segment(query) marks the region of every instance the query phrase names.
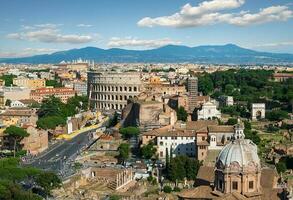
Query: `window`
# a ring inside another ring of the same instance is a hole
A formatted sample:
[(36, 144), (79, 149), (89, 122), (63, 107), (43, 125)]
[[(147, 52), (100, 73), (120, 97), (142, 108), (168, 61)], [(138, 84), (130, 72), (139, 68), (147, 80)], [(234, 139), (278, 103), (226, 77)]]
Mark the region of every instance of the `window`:
[(205, 137), (203, 135), (202, 138), (203, 142), (205, 139)]
[(249, 189), (253, 189), (254, 187), (254, 182), (253, 181), (249, 181)]
[(232, 184), (232, 189), (234, 190), (238, 190), (238, 182), (237, 181), (233, 181)]
[(163, 142), (160, 142), (161, 147), (163, 144)]
[(163, 157), (163, 153), (164, 152), (160, 151), (160, 157)]

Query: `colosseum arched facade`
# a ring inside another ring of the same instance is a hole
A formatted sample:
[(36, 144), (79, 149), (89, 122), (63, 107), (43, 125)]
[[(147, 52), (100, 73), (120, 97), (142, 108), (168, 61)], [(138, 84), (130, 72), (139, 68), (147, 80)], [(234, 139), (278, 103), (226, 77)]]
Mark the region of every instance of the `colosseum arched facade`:
[(126, 104), (128, 99), (134, 97), (138, 95), (142, 89), (142, 84), (139, 73), (119, 73), (107, 72), (90, 71), (88, 74), (88, 92), (90, 103), (92, 107), (99, 110), (107, 109), (122, 110)]

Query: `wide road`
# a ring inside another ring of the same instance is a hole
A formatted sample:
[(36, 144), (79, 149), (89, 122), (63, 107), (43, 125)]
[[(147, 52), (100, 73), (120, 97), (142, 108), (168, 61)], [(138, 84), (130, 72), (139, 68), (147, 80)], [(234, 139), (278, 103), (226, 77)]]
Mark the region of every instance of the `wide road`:
[(66, 140), (44, 154), (39, 156), (40, 157), (35, 158), (33, 162), (29, 164), (35, 167), (40, 168), (45, 170), (49, 170), (57, 172), (63, 172), (63, 170), (68, 170), (64, 168), (70, 167), (65, 165), (68, 165), (81, 150), (91, 143), (91, 134), (93, 131), (91, 130), (80, 134), (70, 140)]

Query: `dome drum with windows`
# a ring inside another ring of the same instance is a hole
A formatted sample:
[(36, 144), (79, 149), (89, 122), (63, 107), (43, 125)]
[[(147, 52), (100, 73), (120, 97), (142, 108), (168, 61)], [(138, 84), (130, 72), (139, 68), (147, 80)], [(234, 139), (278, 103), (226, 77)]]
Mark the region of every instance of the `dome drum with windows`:
[(235, 126), (235, 132), (230, 143), (225, 146), (221, 151), (218, 156), (216, 161), (215, 180), (215, 192), (224, 193), (231, 193), (235, 192), (243, 194), (258, 194), (261, 192), (260, 181), (261, 169), (260, 160), (257, 153), (257, 146), (250, 140), (245, 138), (244, 131), (244, 127), (242, 123), (238, 119), (238, 122)]

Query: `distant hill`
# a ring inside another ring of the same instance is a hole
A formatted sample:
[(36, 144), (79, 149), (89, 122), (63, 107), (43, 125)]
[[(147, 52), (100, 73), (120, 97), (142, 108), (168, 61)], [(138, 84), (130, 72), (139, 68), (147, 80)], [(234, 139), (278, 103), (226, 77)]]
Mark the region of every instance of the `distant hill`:
[(177, 63), (181, 62), (202, 63), (233, 64), (284, 64), (293, 63), (293, 54), (273, 53), (261, 52), (243, 48), (233, 44), (229, 44), (225, 45), (211, 45), (192, 47), (173, 45), (169, 45), (154, 49), (148, 50), (129, 50), (116, 48), (104, 49), (93, 47), (89, 47), (57, 52), (50, 54), (46, 54), (20, 58), (10, 58), (8, 59), (0, 58), (0, 62), (11, 63), (30, 63), (34, 64), (45, 63), (58, 63), (62, 61), (69, 61), (81, 58), (85, 60), (93, 60), (96, 62), (103, 62), (107, 63), (116, 62), (164, 62)]

